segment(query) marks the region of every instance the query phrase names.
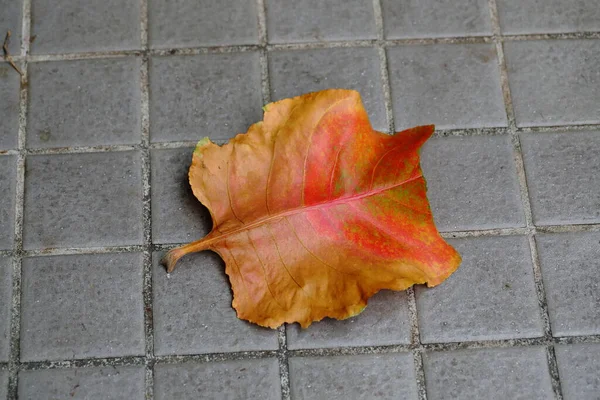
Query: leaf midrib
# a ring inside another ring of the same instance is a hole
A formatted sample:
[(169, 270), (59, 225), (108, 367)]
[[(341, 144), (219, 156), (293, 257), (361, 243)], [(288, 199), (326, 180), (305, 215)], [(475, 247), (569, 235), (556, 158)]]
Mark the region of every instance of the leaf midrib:
[(420, 172), (418, 175), (398, 183), (385, 187), (367, 191), (362, 193), (347, 197), (343, 197), (332, 201), (328, 201), (309, 206), (303, 206), (292, 209), (276, 214), (259, 219), (253, 222), (225, 232), (220, 232), (219, 236), (209, 237), (190, 244), (202, 245), (202, 249), (209, 249), (213, 244), (244, 231), (250, 230), (268, 223), (277, 220), (304, 212), (332, 207), (337, 205), (351, 202), (376, 195), (409, 183), (424, 176)]

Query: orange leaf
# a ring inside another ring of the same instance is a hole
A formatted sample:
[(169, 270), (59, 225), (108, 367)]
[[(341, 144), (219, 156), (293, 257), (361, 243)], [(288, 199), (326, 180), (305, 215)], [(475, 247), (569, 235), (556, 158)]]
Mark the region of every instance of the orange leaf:
[(199, 142), (194, 152), (189, 177), (194, 194), (210, 210), (214, 228), (205, 238), (168, 252), (163, 261), (171, 272), (179, 258), (188, 253), (207, 249), (217, 252), (225, 261), (234, 294), (233, 306), (240, 318), (274, 329), (285, 322), (298, 322), (304, 327), (325, 317), (344, 319), (358, 314), (365, 308), (368, 298), (381, 289), (403, 290), (416, 283), (440, 284), (460, 265), (460, 255), (441, 238), (435, 227), (426, 196), (426, 185), (419, 163), (418, 149), (433, 134), (434, 126), (421, 126), (389, 136), (372, 129), (358, 93), (354, 91), (331, 89), (265, 105), (264, 121), (252, 125), (246, 134), (238, 135), (221, 148), (206, 138)]

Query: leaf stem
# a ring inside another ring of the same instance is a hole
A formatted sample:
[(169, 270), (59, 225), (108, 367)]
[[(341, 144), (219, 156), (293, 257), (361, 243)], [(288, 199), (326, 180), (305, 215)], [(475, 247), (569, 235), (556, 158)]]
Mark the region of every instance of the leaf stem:
[(208, 249), (213, 242), (213, 240), (205, 238), (179, 247), (178, 247), (167, 252), (162, 259), (161, 262), (162, 265), (166, 266), (168, 274), (173, 271), (179, 259), (187, 254), (202, 251)]

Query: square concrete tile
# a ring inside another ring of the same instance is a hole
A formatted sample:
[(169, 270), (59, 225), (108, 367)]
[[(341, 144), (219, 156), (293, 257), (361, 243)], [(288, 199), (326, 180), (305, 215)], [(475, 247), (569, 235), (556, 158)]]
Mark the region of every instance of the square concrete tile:
[(11, 35), (8, 49), (11, 55), (20, 55), (22, 24), (22, 5), (21, 1), (9, 0), (0, 0), (0, 25), (1, 32), (0, 33), (0, 41), (4, 41), (6, 33), (9, 29), (11, 31)]
[(148, 14), (149, 20), (149, 39), (151, 47), (159, 48), (253, 44), (258, 44), (258, 18), (256, 2), (228, 0), (214, 1), (177, 0), (175, 1), (149, 0)]
[(596, 31), (600, 30), (600, 9), (596, 0), (576, 0), (567, 2), (560, 0), (498, 0), (497, 4), (500, 23), (503, 34), (561, 33), (574, 32)]
[(327, 319), (313, 324), (307, 329), (303, 329), (297, 324), (287, 325), (288, 349), (336, 347), (403, 344), (410, 344), (410, 326), (407, 296), (405, 291), (399, 292), (384, 290), (370, 298), (366, 309), (358, 316), (344, 320)]
[(210, 232), (212, 225), (212, 221), (208, 211), (193, 194), (188, 179), (188, 171), (191, 163), (193, 148), (182, 148), (178, 149), (171, 149), (151, 150), (152, 177), (151, 182), (152, 222), (152, 237), (153, 243), (175, 243), (190, 242), (201, 238)]
[(600, 91), (600, 72), (597, 66), (600, 62), (600, 40), (541, 40), (508, 42), (504, 44), (507, 62), (509, 82), (517, 125), (522, 127), (533, 126), (550, 126), (570, 124), (600, 124), (600, 104), (598, 100)]
[(0, 370), (0, 398), (5, 399), (9, 397), (7, 397), (8, 391), (7, 393), (8, 385), (8, 371), (6, 370)]
[(9, 358), (10, 346), (10, 333), (11, 319), (12, 297), (12, 258), (3, 256), (0, 256), (0, 362), (7, 362)]
[(598, 177), (600, 166), (600, 131), (593, 132), (582, 132), (525, 134), (521, 135), (525, 169), (531, 200), (534, 222), (541, 225), (599, 223), (600, 219), (600, 181)]
[(412, 353), (395, 353), (391, 354), (320, 357), (293, 357), (289, 359), (290, 381), (290, 391), (292, 399), (369, 399), (373, 398), (382, 399), (418, 399)]
[(165, 399), (194, 400), (201, 398), (206, 399), (255, 400), (281, 400), (281, 387), (279, 375), (279, 367), (277, 359), (257, 359), (255, 360), (239, 360), (222, 362), (171, 364), (159, 364), (155, 365), (154, 388), (154, 395), (157, 400)]
[(524, 216), (510, 137), (506, 135), (500, 136), (479, 136), (432, 138), (424, 146), (421, 153), (422, 161), (421, 165), (427, 182), (428, 196), (437, 227), (442, 231), (487, 229), (525, 226)]
[(19, 376), (19, 383), (18, 388), (19, 398), (26, 399), (46, 400), (65, 399), (72, 399), (141, 400), (145, 399), (145, 388), (144, 384), (145, 374), (144, 367), (138, 366), (106, 366), (102, 367), (57, 369), (51, 369), (32, 371), (20, 371)]
[(460, 268), (442, 284), (434, 288), (416, 287), (416, 298), (421, 338), (423, 343), (453, 342), (538, 337), (543, 336), (543, 330), (534, 283), (531, 259), (527, 238), (514, 236), (498, 236), (461, 239), (453, 239), (448, 241), (461, 255), (463, 260)]
[(105, 0), (100, 2), (91, 0), (61, 0), (60, 5), (52, 0), (31, 0), (31, 35), (36, 37), (31, 46), (33, 54), (45, 54), (136, 49), (140, 48), (140, 2), (124, 0)]
[(267, 30), (270, 43), (315, 42), (366, 39), (375, 39), (377, 35), (372, 0), (332, 0), (325, 2), (317, 0), (298, 0), (291, 2), (283, 0), (265, 0), (267, 15)]
[(597, 373), (600, 369), (600, 344), (596, 343), (591, 343), (587, 344), (557, 345), (555, 349), (562, 391), (564, 400), (597, 399), (600, 393), (600, 374)]
[(129, 57), (117, 59), (68, 61), (33, 63), (29, 66), (29, 104), (27, 124), (27, 148), (37, 148), (123, 144), (132, 144), (140, 142), (140, 62), (138, 58)]
[(537, 243), (553, 336), (590, 335), (600, 335), (600, 274), (600, 233), (596, 232), (574, 233), (537, 235)]
[(379, 60), (377, 50), (373, 48), (337, 48), (329, 49), (285, 51), (274, 51), (269, 53), (269, 66), (272, 101), (288, 98), (311, 92), (332, 88), (354, 89), (360, 92), (364, 106), (368, 113), (371, 123), (375, 129), (386, 132), (388, 128)]
[(499, 400), (508, 399), (549, 399), (554, 397), (545, 351), (543, 347), (513, 347), (515, 348), (493, 349), (461, 350), (444, 352), (427, 352), (423, 355), (428, 400), (455, 399), (495, 399)]
[(274, 350), (278, 349), (277, 331), (261, 327), (239, 319), (231, 305), (232, 297), (230, 286), (226, 276), (224, 263), (216, 254), (209, 251), (186, 256), (180, 260), (176, 268), (171, 274), (167, 274), (165, 268), (158, 263), (164, 253), (154, 253), (153, 258), (153, 301), (154, 337), (155, 351), (156, 355), (210, 353), (258, 350)]
[(140, 155), (136, 151), (115, 152), (28, 156), (26, 165), (25, 200), (24, 223), (24, 245), (25, 249), (57, 247), (89, 247), (142, 244), (142, 209), (141, 166)]
[(0, 227), (0, 250), (12, 250), (14, 239), (14, 221), (15, 205), (16, 187), (17, 157), (13, 155), (4, 155), (0, 157)]
[[(0, 98), (2, 98), (0, 105), (0, 150), (16, 149), (17, 145), (17, 139), (19, 123), (20, 93), (20, 78), (18, 73), (12, 69), (8, 63), (2, 62), (0, 65)], [(9, 4), (16, 4), (17, 2), (11, 2)], [(5, 26), (1, 22), (0, 26)]]
[(392, 39), (439, 37), (474, 36), (491, 35), (491, 25), (488, 4), (487, 0), (462, 0), (449, 2), (441, 0), (411, 0), (407, 1), (381, 0), (385, 38)]
[(213, 139), (229, 139), (239, 133), (246, 132), (250, 125), (262, 119), (262, 108), (261, 80), (258, 53), (252, 52), (206, 55), (187, 56), (153, 57), (150, 61), (150, 127), (151, 141), (157, 142), (189, 140), (197, 141), (207, 136)]
[(492, 44), (436, 44), (433, 45), (392, 47), (387, 49), (391, 90), (396, 131), (418, 125), (435, 124), (438, 129), (497, 127), (506, 126), (507, 122), (500, 81), (500, 77), (495, 49)]
[(21, 361), (53, 360), (143, 355), (145, 347), (142, 290), (142, 254), (124, 253), (56, 256), (25, 258), (23, 264), (21, 327)]

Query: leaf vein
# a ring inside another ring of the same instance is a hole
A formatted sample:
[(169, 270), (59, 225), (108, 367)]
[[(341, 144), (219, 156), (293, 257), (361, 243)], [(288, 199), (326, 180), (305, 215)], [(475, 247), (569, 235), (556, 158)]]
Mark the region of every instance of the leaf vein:
[(344, 97), (333, 102), (323, 113), (319, 118), (313, 127), (309, 136), (308, 140), (308, 144), (304, 160), (303, 169), (303, 178), (301, 190), (301, 204), (304, 205), (304, 196), (306, 184), (306, 170), (308, 159), (312, 145), (312, 139), (315, 132), (325, 116), (335, 107), (344, 101), (352, 99), (352, 97)]
[(226, 175), (227, 173), (226, 182), (226, 189), (230, 207), (233, 215), (240, 223), (244, 224), (244, 223), (237, 215), (234, 208), (230, 191), (230, 164), (228, 160), (227, 164), (227, 168)]
[(281, 305), (275, 296), (271, 288), (268, 280), (266, 271), (265, 266), (252, 239), (248, 231), (246, 231), (247, 236), (251, 245), (253, 248), (257, 258), (258, 259), (262, 269), (266, 285), (271, 296), (275, 302), (281, 309), (286, 310), (286, 308)]

